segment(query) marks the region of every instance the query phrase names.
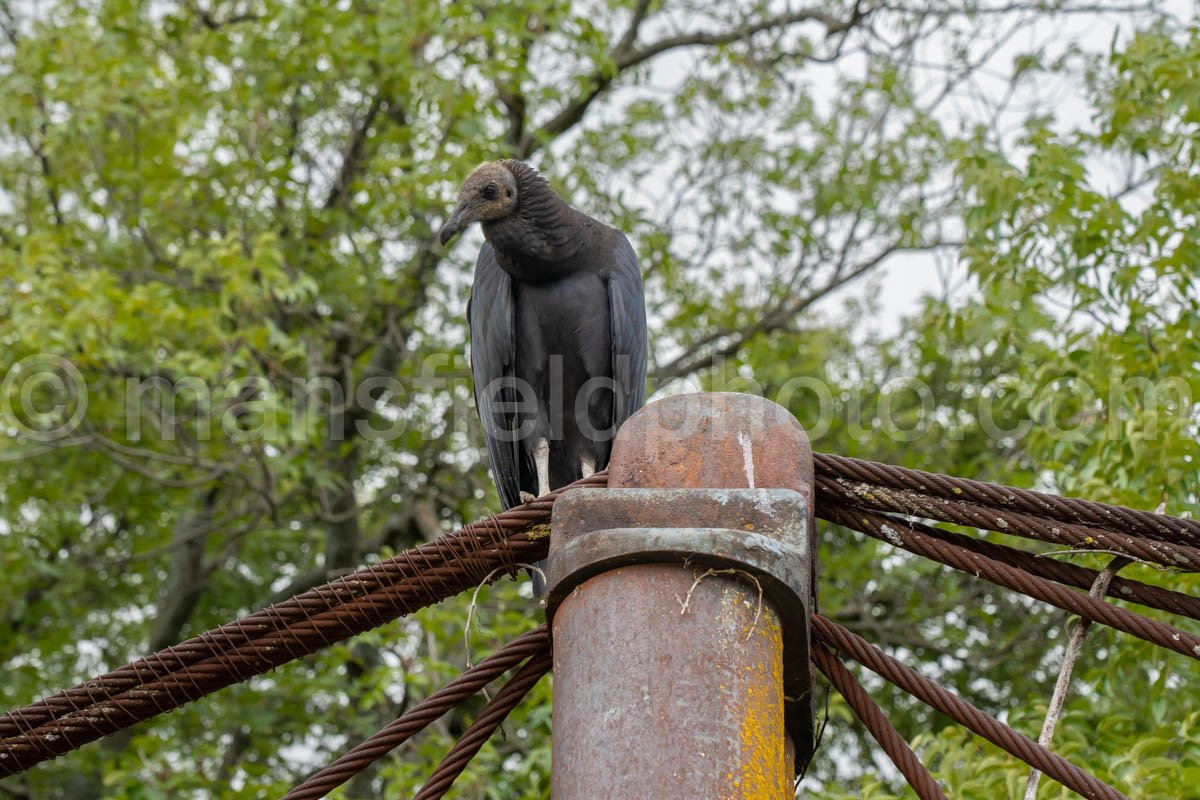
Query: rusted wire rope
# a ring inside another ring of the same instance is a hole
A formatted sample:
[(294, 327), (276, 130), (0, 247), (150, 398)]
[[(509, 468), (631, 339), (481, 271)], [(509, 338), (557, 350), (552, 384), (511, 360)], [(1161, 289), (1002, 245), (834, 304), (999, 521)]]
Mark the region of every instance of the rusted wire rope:
[(1183, 655), (1200, 661), (1200, 639), (1189, 633), (1042, 578), (930, 535), (923, 524), (888, 517), (873, 511), (844, 506), (828, 499), (819, 499), (823, 518), (864, 533), (893, 545), (1078, 615), (1104, 624)]
[(547, 644), (543, 652), (530, 658), (497, 693), (454, 745), (415, 796), (413, 800), (435, 800), (442, 797), (476, 754), (513, 709), (552, 667), (552, 654)]
[(507, 644), (410, 709), (386, 726), (292, 789), (282, 800), (318, 800), (405, 742), (451, 709), (478, 692), (490, 682), (522, 661), (545, 650), (549, 642), (547, 628), (544, 624)]
[[(263, 632), (285, 628), (293, 621), (356, 599), (359, 593), (394, 580), (390, 573), (395, 561), (406, 560), (400, 556), (349, 576), (175, 646), (80, 687), (51, 697), (20, 710), (20, 720), (13, 713), (0, 718), (0, 736), (24, 731), (60, 714), (73, 712), (111, 697), (116, 692), (125, 691), (201, 658), (219, 656), (233, 643), (247, 643)], [(976, 492), (983, 500), (1012, 503), (1014, 498), (1031, 497), (1047, 509), (1053, 510), (1061, 498), (895, 467), (833, 456), (818, 454), (818, 462), (826, 471), (832, 469), (850, 477), (890, 481), (896, 485), (915, 482), (918, 489), (943, 486), (951, 495), (965, 486), (967, 492)], [(547, 520), (550, 503), (548, 498), (463, 529), (459, 535), (480, 529), (487, 530), (520, 528)], [(1160, 527), (1187, 526), (1191, 521), (1079, 501), (1071, 505), (1079, 516), (1093, 515), (1106, 519), (1149, 519)], [(380, 622), (394, 609), (377, 611)], [(590, 484), (602, 484), (601, 476), (594, 476)], [(429, 556), (419, 550), (409, 556)], [(433, 567), (433, 559), (425, 561), (425, 566)], [(423, 576), (428, 582), (435, 576)]]
[[(385, 590), (359, 599), (340, 608), (318, 614), (197, 663), (190, 664), (122, 692), (98, 698), (95, 703), (78, 711), (58, 716), (33, 729), (0, 740), (0, 775), (15, 773), (80, 746), (289, 661), (387, 621), (438, 599), (426, 600), (428, 583), (422, 582), (415, 586), (401, 586), (394, 597)], [(514, 564), (545, 555), (545, 541), (533, 543), (534, 547), (510, 560)], [(473, 587), (478, 582), (472, 578), (459, 581), (462, 586), (452, 593)], [(410, 599), (415, 588), (418, 600)], [(509, 559), (495, 558), (498, 563)], [(522, 553), (518, 546), (513, 552)]]
[(1200, 572), (1200, 548), (1115, 532), (1073, 523), (1051, 520), (1021, 512), (984, 506), (955, 499), (946, 499), (924, 494), (915, 490), (894, 490), (874, 484), (817, 476), (816, 481), (818, 492), (835, 496), (854, 506), (933, 519), (1051, 542), (1078, 549), (1120, 553), (1138, 559), (1184, 571)]
[[(518, 564), (545, 557), (546, 538), (529, 538), (522, 531), (548, 520), (553, 500), (565, 489), (527, 505), (469, 526), (286, 601), (154, 654), (129, 665), (0, 717), (0, 776), (13, 774), (103, 736), (265, 671), (479, 584), (490, 574), (498, 580), (506, 567), (515, 571)], [(600, 473), (571, 486), (603, 486), (606, 475)]]
[[(453, 575), (463, 571), (454, 561), (456, 557), (508, 546), (506, 533), (519, 530), (545, 518), (549, 514), (539, 512), (532, 520), (527, 513), (514, 521), (511, 514), (475, 524), (329, 583), (160, 651), (72, 689), (47, 697), (20, 710), (25, 723), (18, 723), (14, 711), (0, 717), (0, 736), (21, 731), (30, 723), (39, 724), (57, 715), (81, 710), (80, 702), (93, 704), (189, 665), (253, 642), (260, 637), (312, 619), (315, 615), (357, 602), (381, 589), (395, 589), (400, 582), (411, 581), (420, 595), (436, 596), (440, 589), (450, 589), (445, 575), (438, 571), (448, 567)], [(469, 538), (473, 540), (456, 548), (459, 538)], [(473, 559), (463, 560), (463, 566), (472, 567)]]
[(933, 473), (825, 453), (814, 453), (816, 473), (827, 477), (861, 481), (902, 490), (907, 489), (947, 499), (962, 500), (991, 507), (1009, 509), (1059, 521), (1099, 527), (1112, 531), (1129, 533), (1170, 542), (1200, 546), (1200, 520), (1175, 517), (1156, 513)]
[[(1096, 570), (1011, 547), (977, 537), (946, 530), (933, 526), (927, 526), (923, 530), (930, 535), (1046, 579), (1088, 590), (1093, 584), (1100, 573)], [(1200, 598), (1135, 580), (1118, 576), (1110, 582), (1108, 596), (1195, 619), (1200, 621)]]
[[(943, 520), (1004, 533), (1029, 533), (1029, 538), (1087, 547), (1101, 547), (1107, 543), (1122, 551), (1138, 550), (1110, 540), (1087, 541), (1097, 533), (1102, 537), (1112, 535), (1095, 529), (1069, 527), (1065, 533), (1061, 526), (1040, 519), (1032, 520), (1022, 514), (997, 516), (992, 510), (955, 500), (965, 512)], [(1090, 588), (1098, 573), (1094, 570), (1029, 553), (985, 540), (935, 528), (925, 528), (926, 532), (1039, 576), (1084, 589)], [(819, 475), (817, 484), (821, 494), (834, 494), (847, 505), (938, 518), (940, 513), (930, 507), (934, 496), (920, 496), (920, 492), (907, 488), (899, 495), (846, 478), (835, 480)], [(1200, 620), (1200, 598), (1118, 576), (1111, 584), (1109, 595)], [(897, 470), (928, 478), (928, 473), (829, 456), (838, 463), (847, 462)], [(1140, 540), (1150, 548), (1140, 552), (1166, 562), (1173, 559), (1161, 558), (1157, 543)], [(1132, 510), (1103, 505), (1116, 519)], [(1185, 547), (1183, 559), (1174, 559), (1176, 565), (1186, 564), (1193, 551)], [(1161, 515), (1150, 515), (1174, 523), (1185, 523), (1190, 521)], [(967, 481), (966, 485), (1000, 489), (1009, 488)], [(1071, 531), (1079, 534), (1071, 538), (1065, 538)], [(1032, 493), (1038, 497), (1057, 498)], [(921, 484), (920, 491), (929, 487)], [(890, 503), (881, 498), (892, 498)]]
[[(0, 776), (12, 774), (90, 741), (383, 623), (449, 595), (478, 584), (486, 576), (544, 556), (546, 541), (521, 533), (535, 524), (548, 522), (553, 499), (563, 491), (463, 529), (140, 660), (118, 670), (0, 717)], [(828, 484), (831, 475), (849, 481), (874, 481), (924, 497), (927, 511), (931, 496), (957, 500), (939, 506), (970, 506), (971, 517), (998, 510), (1019, 521), (1033, 513), (1070, 516), (1063, 524), (1104, 525), (1109, 528), (1123, 525), (1156, 532), (1163, 541), (1174, 541), (1200, 523), (1116, 507), (838, 457), (817, 454), (820, 482)], [(1021, 565), (1012, 571), (1017, 583), (1057, 578)], [(1156, 598), (1194, 609), (1194, 598), (1168, 592)], [(1160, 626), (1174, 637), (1177, 651), (1198, 657), (1180, 647), (1191, 646), (1168, 626)], [(1022, 521), (1034, 529), (1059, 527), (1037, 517)], [(606, 477), (601, 473), (575, 485), (604, 485)], [(956, 498), (999, 504), (1004, 508), (983, 508)], [(981, 550), (958, 543), (958, 554)], [(1130, 612), (1126, 620), (1153, 622)], [(983, 557), (1004, 567), (1006, 559)], [(1100, 609), (1125, 610), (1100, 602)], [(1009, 589), (1027, 591), (1009, 580)], [(1157, 587), (1145, 587), (1152, 596)]]
[(850, 657), (906, 692), (1057, 781), (1090, 800), (1129, 800), (1122, 793), (982, 711), (962, 698), (921, 675), (842, 626), (820, 615), (814, 614), (811, 618), (814, 637), (833, 649)]
[(902, 774), (921, 800), (947, 800), (945, 793), (877, 704), (872, 699), (854, 676), (837, 657), (822, 644), (814, 642), (811, 652), (814, 663), (845, 699), (855, 715), (859, 719)]
[[(264, 634), (281, 630), (292, 623), (361, 599), (380, 589), (395, 589), (399, 582), (413, 579), (414, 566), (436, 572), (449, 566), (452, 576), (463, 572), (458, 562), (475, 573), (486, 567), (479, 579), (495, 568), (490, 550), (507, 548), (511, 535), (548, 520), (553, 498), (545, 498), (535, 502), (471, 524), (437, 539), (355, 572), (160, 651), (72, 689), (48, 697), (22, 709), (28, 720), (49, 719), (61, 708), (71, 712), (79, 709), (75, 697), (97, 701), (97, 685), (122, 691), (185, 666), (247, 643)], [(441, 573), (418, 580), (424, 595), (431, 596), (453, 589)], [(13, 732), (12, 713), (0, 716), (0, 735)], [(603, 482), (591, 479), (580, 484), (595, 485)]]

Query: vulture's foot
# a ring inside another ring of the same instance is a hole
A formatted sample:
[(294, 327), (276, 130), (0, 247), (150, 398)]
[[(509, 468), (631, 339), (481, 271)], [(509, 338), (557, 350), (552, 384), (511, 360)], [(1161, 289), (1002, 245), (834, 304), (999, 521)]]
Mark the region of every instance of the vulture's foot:
[(519, 494), (519, 498), (523, 504), (532, 502), (538, 499), (532, 493), (522, 490)]

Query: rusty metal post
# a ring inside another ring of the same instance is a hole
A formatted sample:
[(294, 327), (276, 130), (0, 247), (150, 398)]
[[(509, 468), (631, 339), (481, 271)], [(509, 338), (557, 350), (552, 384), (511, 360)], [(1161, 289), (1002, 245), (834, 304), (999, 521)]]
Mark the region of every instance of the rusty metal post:
[(673, 397), (651, 404), (629, 419), (618, 434), (609, 467), (609, 489), (569, 491), (555, 505), (549, 561), (547, 615), (551, 620), (554, 655), (552, 790), (555, 800), (652, 797), (661, 800), (705, 798), (791, 798), (795, 759), (806, 764), (812, 750), (812, 703), (807, 616), (812, 605), (812, 455), (805, 432), (784, 408), (755, 396), (722, 393)]

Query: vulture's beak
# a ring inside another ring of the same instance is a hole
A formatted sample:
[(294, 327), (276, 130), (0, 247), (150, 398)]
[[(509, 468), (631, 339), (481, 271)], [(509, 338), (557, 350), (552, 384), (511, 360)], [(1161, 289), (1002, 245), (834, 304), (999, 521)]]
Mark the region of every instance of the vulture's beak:
[(442, 246), (445, 246), (449, 240), (471, 221), (463, 219), (467, 213), (467, 205), (465, 202), (459, 204), (439, 231), (439, 240)]

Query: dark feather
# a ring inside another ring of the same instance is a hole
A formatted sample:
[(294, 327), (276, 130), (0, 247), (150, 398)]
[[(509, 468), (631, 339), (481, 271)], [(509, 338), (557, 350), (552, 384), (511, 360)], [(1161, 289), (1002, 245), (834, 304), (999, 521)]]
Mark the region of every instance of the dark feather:
[(481, 248), (476, 264), (472, 289), (467, 309), (471, 343), (470, 359), (476, 405), (484, 429), (489, 458), (502, 503), (506, 509), (520, 504), (518, 475), (519, 444), (509, 432), (516, 430), (515, 415), (505, 411), (512, 408), (514, 390), (505, 384), (512, 381), (515, 350), (511, 279), (497, 264), (491, 244), (485, 243)]
[(647, 331), (641, 273), (633, 249), (624, 235), (617, 232), (617, 244), (614, 255), (614, 267), (608, 279), (608, 298), (610, 317), (613, 376), (616, 386), (614, 409), (614, 423), (617, 428), (630, 416), (643, 405), (647, 363)]

